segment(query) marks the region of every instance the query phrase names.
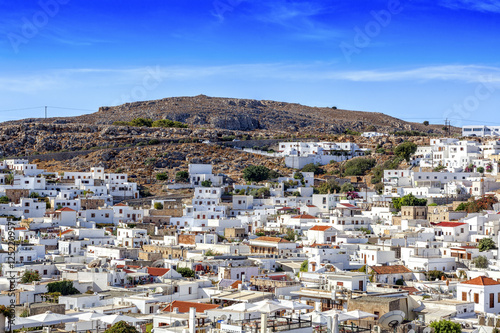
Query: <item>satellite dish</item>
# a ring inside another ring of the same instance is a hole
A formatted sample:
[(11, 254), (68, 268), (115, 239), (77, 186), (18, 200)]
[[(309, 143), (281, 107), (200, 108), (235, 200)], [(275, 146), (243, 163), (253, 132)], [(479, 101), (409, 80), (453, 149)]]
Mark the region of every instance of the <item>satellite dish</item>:
[(226, 315), (222, 315), (220, 318), (220, 320), (225, 320), (223, 321), (227, 320), (227, 316)]
[(405, 313), (404, 312), (399, 310), (394, 310), (396, 311), (391, 311), (381, 316), (378, 320), (378, 324), (384, 328), (393, 329), (402, 323), (405, 317)]
[(423, 331), (423, 333), (431, 333), (432, 332), (432, 328), (430, 327), (426, 327)]
[(407, 332), (409, 333), (415, 333), (415, 330), (412, 329)]

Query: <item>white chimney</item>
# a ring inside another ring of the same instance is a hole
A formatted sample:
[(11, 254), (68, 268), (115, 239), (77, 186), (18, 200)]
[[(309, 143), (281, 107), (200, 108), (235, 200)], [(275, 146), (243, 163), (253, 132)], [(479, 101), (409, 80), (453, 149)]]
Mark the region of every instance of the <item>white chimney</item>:
[(195, 330), (196, 322), (196, 309), (195, 307), (191, 307), (189, 310), (189, 333), (195, 333), (196, 329)]

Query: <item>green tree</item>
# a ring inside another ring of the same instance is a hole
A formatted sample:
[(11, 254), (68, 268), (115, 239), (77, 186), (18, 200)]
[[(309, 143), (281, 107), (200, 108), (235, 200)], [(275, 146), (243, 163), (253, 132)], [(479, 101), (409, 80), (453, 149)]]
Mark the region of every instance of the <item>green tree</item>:
[(484, 256), (476, 256), (472, 261), (476, 268), (487, 268), (488, 266), (488, 261), (486, 257)]
[(355, 191), (355, 189), (353, 185), (349, 182), (345, 182), (347, 183), (344, 183), (341, 187), (340, 191), (343, 193), (352, 192), (350, 191)]
[(52, 282), (47, 284), (47, 289), (48, 293), (53, 293), (58, 292), (63, 296), (76, 294), (80, 294), (80, 293), (73, 285), (73, 281), (68, 280), (64, 280), (62, 281)]
[(183, 276), (181, 277), (190, 278), (194, 278), (195, 276), (195, 272), (191, 269), (187, 267), (179, 267), (181, 268), (177, 268), (177, 272)]
[(439, 321), (435, 321), (430, 324), (430, 327), (434, 328), (434, 332), (437, 333), (460, 333), (462, 332), (461, 325), (458, 323), (453, 322), (448, 320), (441, 320)]
[(40, 281), (41, 279), (40, 275), (39, 275), (38, 271), (32, 270), (26, 270), (22, 276), (21, 279), (21, 283), (31, 283), (35, 281)]
[(300, 267), (300, 272), (308, 272), (308, 260), (304, 260), (306, 261), (303, 261)]
[(488, 251), (491, 249), (496, 249), (497, 247), (493, 239), (489, 238), (484, 238), (479, 241), (478, 246), (480, 252)]
[(480, 173), (484, 173), (485, 170), (484, 167), (481, 166), (477, 168), (477, 172)]
[(254, 189), (250, 190), (248, 194), (256, 198), (260, 198), (269, 197), (270, 195), (270, 189), (267, 187), (260, 187), (262, 188)]
[(212, 185), (212, 181), (210, 180), (205, 180), (201, 182), (201, 186), (206, 187), (211, 187)]
[(356, 158), (358, 159), (353, 159), (346, 162), (344, 171), (344, 175), (347, 176), (362, 176), (364, 175), (376, 165), (376, 160), (372, 158)]
[(14, 175), (11, 173), (10, 173), (5, 176), (4, 181), (6, 185), (13, 185), (14, 179)]
[(161, 202), (155, 202), (154, 205), (154, 209), (161, 210), (162, 210), (164, 206), (163, 205)]
[(180, 122), (174, 121), (167, 119), (159, 119), (161, 120), (157, 120), (152, 123), (151, 127), (155, 127), (170, 128), (174, 127), (179, 128), (186, 128), (189, 126), (185, 124)]
[(315, 175), (324, 174), (324, 170), (318, 165), (320, 164), (309, 163), (304, 166), (301, 171), (304, 172), (313, 172)]
[(168, 180), (169, 176), (168, 178), (168, 173), (164, 172), (160, 172), (162, 173), (157, 173), (156, 175), (156, 179), (159, 181), (164, 181)]
[(395, 148), (394, 153), (398, 156), (404, 158), (408, 163), (412, 154), (413, 155), (416, 151), (418, 146), (416, 144), (412, 142), (406, 141), (399, 145)]
[(296, 237), (298, 237), (298, 236), (297, 232), (290, 228), (288, 228), (286, 234), (283, 238), (289, 241), (294, 242), (295, 242)]
[(278, 172), (274, 170), (269, 170), (268, 177), (267, 179), (276, 179), (280, 177), (283, 177), (281, 176), (283, 175)]
[(6, 204), (10, 202), (10, 200), (7, 196), (3, 196), (1, 197), (0, 198), (0, 204)]
[(124, 321), (119, 321), (112, 326), (103, 333), (139, 333), (139, 331), (133, 326)]
[(243, 170), (243, 178), (247, 181), (252, 181), (259, 182), (268, 179), (270, 170), (266, 167), (264, 166), (260, 166), (250, 165)]
[(423, 125), (428, 126), (429, 125), (429, 121), (425, 121), (424, 120)]
[(313, 190), (319, 194), (325, 194), (339, 192), (341, 188), (338, 182), (333, 179), (329, 179), (329, 180), (314, 188), (316, 189)]
[(427, 202), (427, 199), (419, 199), (414, 196), (410, 192), (410, 194), (404, 196), (400, 198), (392, 198), (393, 205), (395, 209), (400, 210), (402, 206), (426, 206)]
[(437, 270), (431, 270), (427, 272), (426, 271), (426, 276), (429, 281), (433, 281), (437, 279), (441, 279), (444, 275), (445, 274), (441, 271)]
[(141, 127), (151, 127), (153, 122), (151, 119), (141, 118), (136, 118), (131, 121), (130, 122), (130, 126)]
[(178, 171), (175, 176), (175, 181), (178, 182), (187, 182), (189, 179), (189, 174), (188, 172), (183, 170), (184, 171)]

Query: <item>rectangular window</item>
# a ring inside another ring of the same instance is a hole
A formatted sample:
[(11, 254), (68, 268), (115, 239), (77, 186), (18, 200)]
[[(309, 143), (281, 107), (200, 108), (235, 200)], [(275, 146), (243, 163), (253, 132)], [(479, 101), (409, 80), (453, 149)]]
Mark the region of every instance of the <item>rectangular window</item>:
[(479, 295), (478, 293), (474, 293), (474, 303), (478, 304), (479, 302)]
[(494, 308), (494, 293), (490, 293), (489, 307), (492, 308)]

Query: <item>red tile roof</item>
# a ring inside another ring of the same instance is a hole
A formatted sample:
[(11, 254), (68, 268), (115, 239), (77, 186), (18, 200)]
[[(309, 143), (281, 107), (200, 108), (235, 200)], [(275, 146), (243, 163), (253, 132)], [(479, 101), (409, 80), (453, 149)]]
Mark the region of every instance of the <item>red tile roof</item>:
[(284, 207), (279, 209), (277, 210), (294, 210), (290, 207)]
[(396, 274), (411, 273), (412, 271), (403, 265), (389, 265), (385, 266), (370, 266), (371, 269), (377, 274)]
[(341, 207), (339, 208), (345, 208), (356, 209), (360, 209), (360, 208), (351, 204), (345, 203), (340, 203), (337, 205)]
[(292, 218), (297, 219), (317, 219), (313, 216), (308, 214), (300, 214), (302, 215), (297, 215), (292, 217)]
[(326, 226), (316, 225), (309, 229), (311, 232), (311, 230), (314, 231), (325, 231), (333, 227), (331, 226)]
[(435, 224), (435, 226), (440, 227), (456, 227), (467, 224), (468, 223), (452, 222), (442, 222)]
[(238, 287), (238, 285), (242, 284), (242, 281), (240, 280), (235, 281), (233, 284), (231, 284), (230, 288), (235, 289), (239, 288)]
[(191, 307), (195, 307), (196, 308), (196, 312), (200, 313), (204, 313), (206, 310), (210, 310), (215, 309), (220, 307), (222, 305), (214, 304), (210, 304), (193, 302), (183, 301), (178, 301), (176, 300), (169, 304), (164, 308), (163, 307), (162, 311), (167, 312), (172, 312), (174, 308), (178, 308), (180, 314), (181, 313), (188, 313)]
[(25, 227), (15, 227), (14, 230), (24, 231), (29, 230)]
[(250, 241), (259, 241), (270, 242), (274, 242), (278, 243), (280, 242), (287, 243), (290, 241), (281, 238), (275, 237), (262, 236), (252, 240)]
[(316, 206), (314, 205), (307, 205), (307, 207), (312, 208), (316, 208)]
[(166, 273), (170, 271), (170, 269), (166, 268), (159, 268), (147, 267), (147, 272), (149, 275), (156, 276), (162, 276), (166, 274)]
[(421, 291), (414, 287), (402, 286), (403, 287), (399, 287), (403, 290), (408, 291), (410, 295), (416, 295), (416, 294), (421, 292)]
[(114, 206), (126, 206), (128, 205), (121, 203), (117, 203), (119, 204), (115, 204)]
[(480, 276), (473, 279), (463, 282), (460, 283), (462, 284), (479, 285), (483, 286), (490, 285), (499, 285), (500, 283), (500, 282), (497, 281), (491, 278), (484, 276)]
[(74, 231), (73, 229), (68, 229), (63, 232), (61, 232), (61, 235), (64, 235)]
[(59, 211), (76, 211), (68, 207), (64, 207), (62, 208), (61, 208), (55, 211), (61, 212)]

